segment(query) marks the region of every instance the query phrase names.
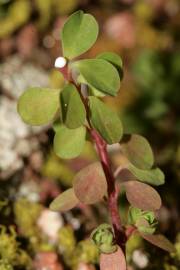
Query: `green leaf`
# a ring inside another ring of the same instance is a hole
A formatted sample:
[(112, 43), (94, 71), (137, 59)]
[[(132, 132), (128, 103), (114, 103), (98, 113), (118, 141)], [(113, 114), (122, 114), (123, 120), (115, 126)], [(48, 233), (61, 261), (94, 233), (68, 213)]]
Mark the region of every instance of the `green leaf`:
[(61, 108), (62, 114), (62, 118), (63, 122), (67, 127), (72, 129), (77, 128), (83, 125), (85, 121), (86, 116), (86, 112), (82, 101), (78, 92), (75, 86), (71, 84), (67, 84), (63, 89), (63, 90), (60, 95)]
[(91, 111), (90, 120), (92, 125), (101, 135), (108, 144), (112, 144), (120, 141), (123, 131), (121, 122), (117, 114), (109, 108), (101, 101), (98, 98), (94, 97), (89, 97), (90, 107), (90, 113)]
[(147, 234), (140, 233), (141, 236), (146, 240), (152, 244), (159, 247), (160, 248), (166, 251), (170, 252), (174, 252), (176, 251), (175, 248), (171, 242), (164, 236), (160, 234), (155, 235)]
[(60, 89), (54, 89), (44, 88), (32, 87), (34, 88), (30, 88), (23, 93), (19, 99), (17, 108), (18, 112), (25, 123), (32, 125), (42, 125), (47, 124), (53, 120), (58, 110), (59, 106), (59, 97)]
[(75, 195), (74, 190), (75, 189), (71, 188), (63, 192), (56, 198), (52, 201), (49, 207), (50, 207), (50, 210), (55, 211), (59, 211), (63, 212), (71, 209), (75, 207), (79, 202), (79, 201)]
[(123, 76), (123, 72), (122, 67), (123, 69), (123, 63), (121, 57), (117, 54), (113, 52), (104, 52), (100, 54), (95, 58), (102, 59), (103, 59), (107, 61), (113, 65), (118, 71), (119, 75), (120, 73), (120, 78), (124, 77)]
[(100, 162), (96, 162), (94, 163), (89, 165), (78, 172), (75, 176), (73, 180), (73, 185), (75, 194), (79, 200), (83, 203), (88, 204), (92, 204), (97, 202), (100, 201), (107, 192), (107, 184), (105, 176)]
[(71, 63), (71, 68), (76, 68), (80, 73), (83, 78), (84, 82), (86, 82), (89, 86), (94, 88), (106, 94), (108, 94), (112, 96), (116, 96), (118, 91), (120, 87), (120, 80), (119, 75), (116, 69), (113, 65), (106, 61), (102, 59), (84, 59), (86, 60), (81, 60), (73, 63), (72, 65)]
[(90, 49), (95, 42), (97, 38), (99, 29), (98, 30), (98, 25), (95, 19), (92, 15), (88, 14), (84, 14), (84, 12), (80, 10), (72, 14), (65, 23), (62, 30), (61, 37), (62, 41), (63, 55), (69, 59), (71, 59), (80, 55), (84, 53), (89, 49)]
[(137, 181), (128, 181), (126, 182), (125, 182), (121, 185), (125, 186), (126, 194), (127, 199), (132, 206), (139, 208), (143, 210), (153, 211), (158, 210), (161, 206), (161, 199), (159, 195), (155, 189), (148, 185), (144, 183), (141, 183)]
[(86, 131), (85, 127), (83, 127), (83, 126), (76, 129), (69, 129), (65, 126), (64, 125), (60, 125), (56, 132), (54, 139), (54, 150), (56, 154), (60, 157), (64, 159), (70, 159), (79, 156), (83, 149), (85, 141)]
[(143, 182), (156, 186), (163, 185), (164, 183), (164, 173), (158, 168), (153, 169), (149, 170), (142, 170), (137, 168), (131, 164), (129, 162), (128, 169), (139, 181)]
[[(88, 90), (90, 97), (91, 95), (93, 96), (100, 97), (104, 97), (105, 95), (105, 94), (101, 92), (92, 86), (88, 85)], [(81, 74), (80, 74), (77, 79), (77, 82), (80, 84), (86, 84), (87, 86), (87, 82)]]
[(128, 135), (127, 134), (123, 136), (123, 139), (121, 143), (120, 142), (122, 152), (128, 159), (132, 164), (140, 169), (150, 169), (152, 166), (154, 162), (154, 158), (153, 153), (151, 149), (150, 145), (147, 140), (143, 137), (139, 135), (136, 134)]
[(165, 178), (163, 172), (158, 168), (153, 169), (149, 170), (142, 170), (137, 168), (131, 164), (128, 165), (128, 170), (140, 181), (145, 182), (149, 184), (155, 185), (156, 186), (164, 184), (165, 181), (164, 180)]

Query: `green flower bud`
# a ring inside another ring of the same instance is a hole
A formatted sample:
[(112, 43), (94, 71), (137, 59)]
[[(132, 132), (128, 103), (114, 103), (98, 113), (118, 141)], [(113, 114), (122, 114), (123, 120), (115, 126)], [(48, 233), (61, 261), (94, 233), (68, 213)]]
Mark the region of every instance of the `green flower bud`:
[(91, 234), (91, 238), (92, 240), (99, 249), (101, 253), (112, 253), (116, 251), (117, 250), (117, 246), (115, 242), (114, 235), (112, 227), (108, 224), (101, 224), (99, 227), (94, 230), (93, 231)]
[(149, 234), (153, 234), (155, 232), (156, 228), (157, 222), (155, 218), (154, 212), (150, 211), (144, 211), (138, 208), (130, 207), (130, 209), (128, 215), (128, 223), (137, 227), (138, 229), (138, 231)]

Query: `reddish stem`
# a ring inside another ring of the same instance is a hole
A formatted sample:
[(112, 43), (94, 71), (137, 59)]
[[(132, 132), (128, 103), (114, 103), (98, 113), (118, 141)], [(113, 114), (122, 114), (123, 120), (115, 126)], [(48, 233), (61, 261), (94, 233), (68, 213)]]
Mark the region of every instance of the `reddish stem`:
[(127, 239), (123, 227), (122, 228), (119, 212), (117, 198), (118, 200), (118, 194), (115, 187), (115, 181), (113, 173), (111, 169), (109, 157), (107, 151), (107, 145), (106, 143), (98, 133), (94, 129), (90, 129), (90, 132), (92, 137), (95, 142), (97, 148), (104, 172), (106, 177), (108, 188), (108, 206), (111, 217), (112, 224), (114, 229), (115, 236), (117, 244), (122, 248), (125, 253), (125, 244)]
[(132, 234), (136, 232), (137, 230), (138, 229), (134, 226), (128, 226), (125, 231), (125, 232), (127, 239), (128, 240)]
[[(125, 244), (127, 240), (127, 237), (124, 229), (121, 223), (118, 206), (118, 193), (115, 187), (115, 180), (111, 167), (109, 157), (107, 151), (107, 145), (106, 143), (97, 131), (92, 128), (89, 117), (89, 109), (87, 101), (87, 99), (83, 97), (82, 92), (81, 94), (81, 89), (76, 85), (78, 89), (80, 95), (85, 107), (86, 111), (86, 115), (89, 126), (88, 130), (89, 130), (90, 134), (96, 145), (97, 149), (103, 169), (106, 177), (108, 189), (108, 207), (111, 217), (112, 225), (114, 230), (116, 242), (122, 249), (125, 255)], [(63, 71), (63, 75), (64, 73), (66, 80), (68, 76), (68, 80), (72, 83), (75, 84), (67, 70), (67, 65), (65, 70), (64, 68)]]

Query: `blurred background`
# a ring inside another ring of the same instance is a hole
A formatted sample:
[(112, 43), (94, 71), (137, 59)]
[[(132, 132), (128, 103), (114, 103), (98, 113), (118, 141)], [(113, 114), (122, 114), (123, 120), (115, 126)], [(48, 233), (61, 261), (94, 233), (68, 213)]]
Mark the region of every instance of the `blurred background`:
[[(167, 253), (146, 243), (137, 236), (128, 241), (127, 250), (127, 258), (130, 270), (145, 269), (180, 270), (180, 233), (178, 234), (180, 222), (178, 218), (180, 171), (180, 49), (179, 43), (180, 35), (180, 0), (0, 0), (0, 270), (25, 269), (48, 270), (64, 270), (68, 269), (89, 270), (98, 269), (98, 252), (93, 244), (87, 238), (94, 227), (103, 222), (108, 222), (106, 207), (103, 203), (92, 207), (83, 206), (64, 214), (55, 213), (48, 210), (49, 203), (62, 191), (71, 185), (73, 176), (78, 170), (97, 159), (95, 151), (91, 143), (87, 142), (81, 156), (74, 160), (65, 161), (56, 157), (52, 150), (53, 131), (48, 127), (33, 128), (24, 124), (18, 115), (16, 109), (17, 99), (28, 86), (62, 87), (63, 78), (59, 71), (54, 68), (54, 60), (61, 55), (60, 36), (60, 31), (68, 15), (79, 9), (94, 15), (100, 26), (100, 34), (95, 46), (84, 56), (93, 57), (104, 51), (113, 51), (121, 55), (124, 65), (124, 76), (118, 98), (106, 98), (106, 102), (117, 110), (122, 120), (125, 132), (139, 133), (147, 137), (153, 148), (157, 164), (164, 172), (166, 176), (166, 184), (157, 188), (163, 198), (163, 206), (157, 215), (159, 220), (159, 230), (167, 236), (176, 246), (177, 252), (172, 254)], [(126, 221), (128, 206), (124, 194), (119, 199), (122, 217)], [(118, 159), (111, 150), (112, 159), (115, 167)]]

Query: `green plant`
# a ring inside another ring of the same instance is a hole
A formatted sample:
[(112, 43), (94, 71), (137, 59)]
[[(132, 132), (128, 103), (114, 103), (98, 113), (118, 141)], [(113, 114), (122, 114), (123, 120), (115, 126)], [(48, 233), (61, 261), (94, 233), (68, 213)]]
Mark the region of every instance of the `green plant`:
[[(60, 194), (50, 205), (50, 209), (54, 211), (68, 211), (80, 203), (89, 204), (94, 204), (104, 199), (107, 203), (112, 225), (102, 224), (92, 232), (92, 239), (99, 249), (100, 253), (100, 268), (104, 269), (113, 268), (113, 264), (120, 269), (126, 269), (125, 254), (125, 245), (130, 236), (135, 233), (140, 234), (144, 239), (157, 246), (170, 252), (174, 250), (173, 245), (162, 235), (154, 234), (157, 223), (154, 212), (161, 207), (161, 199), (158, 193), (150, 185), (158, 186), (164, 184), (164, 173), (158, 168), (154, 168), (154, 156), (148, 141), (140, 135), (134, 134), (123, 134), (123, 127), (117, 114), (100, 99), (107, 95), (116, 96), (119, 90), (122, 77), (122, 61), (119, 55), (109, 52), (102, 53), (93, 59), (76, 60), (75, 58), (86, 52), (96, 41), (98, 34), (98, 25), (94, 17), (81, 11), (78, 11), (71, 15), (64, 25), (61, 35), (63, 54), (60, 71), (64, 74), (65, 81), (64, 86), (60, 89), (31, 88), (24, 92), (18, 103), (18, 111), (22, 118), (27, 124), (36, 125), (48, 124), (54, 122), (53, 127), (55, 132), (54, 143), (54, 151), (60, 158), (71, 159), (79, 156), (84, 146), (87, 133), (95, 144), (100, 160), (84, 168), (76, 174), (73, 180), (73, 187)], [(119, 150), (124, 157), (117, 171), (127, 169), (135, 180), (118, 183), (114, 175), (106, 146), (111, 144), (119, 143)], [(119, 213), (118, 203), (119, 187), (125, 189), (127, 199), (131, 205), (127, 224), (122, 224)]]

